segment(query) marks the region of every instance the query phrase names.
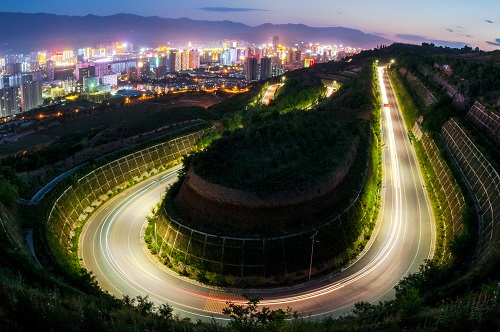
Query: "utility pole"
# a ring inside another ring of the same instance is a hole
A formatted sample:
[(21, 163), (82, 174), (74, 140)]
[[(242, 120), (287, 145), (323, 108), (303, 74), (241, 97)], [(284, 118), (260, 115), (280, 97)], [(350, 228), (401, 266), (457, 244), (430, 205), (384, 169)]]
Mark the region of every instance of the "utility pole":
[(311, 254), (310, 261), (309, 277), (309, 281), (311, 279), (312, 267), (313, 256), (314, 248), (314, 243), (320, 241), (315, 241), (314, 239), (318, 232), (316, 229), (315, 232), (312, 236), (311, 238), (312, 242)]

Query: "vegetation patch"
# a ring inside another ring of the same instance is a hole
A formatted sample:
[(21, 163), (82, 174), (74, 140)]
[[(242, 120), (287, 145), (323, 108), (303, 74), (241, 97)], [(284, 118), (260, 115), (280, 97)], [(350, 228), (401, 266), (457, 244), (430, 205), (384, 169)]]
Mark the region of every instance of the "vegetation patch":
[(228, 187), (249, 191), (258, 191), (271, 192), (290, 188), (312, 180), (319, 176), (335, 170), (343, 161), (356, 136), (363, 132), (363, 122), (353, 120), (341, 123), (332, 112), (322, 111), (305, 112), (301, 111), (295, 111), (279, 116), (263, 112), (255, 116), (253, 125), (238, 129), (229, 135), (224, 135), (203, 152), (196, 155), (192, 161), (198, 174), (209, 181)]

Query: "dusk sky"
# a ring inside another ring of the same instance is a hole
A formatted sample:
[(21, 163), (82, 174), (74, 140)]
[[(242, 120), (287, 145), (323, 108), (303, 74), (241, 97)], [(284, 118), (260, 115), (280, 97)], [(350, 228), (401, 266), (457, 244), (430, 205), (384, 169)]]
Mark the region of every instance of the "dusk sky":
[(265, 23), (283, 24), (288, 23), (300, 23), (317, 27), (339, 26), (357, 29), (367, 33), (378, 34), (395, 41), (419, 44), (425, 41), (440, 44), (445, 41), (450, 45), (458, 46), (465, 44), (485, 50), (500, 49), (500, 0), (494, 0), (425, 0), (415, 1), (387, 0), (383, 1), (361, 0), (276, 0), (272, 1), (266, 0), (243, 1), (239, 0), (186, 0), (182, 1), (156, 0), (131, 1), (125, 0), (92, 0), (80, 1), (54, 0), (0, 0), (0, 11), (32, 13), (41, 12), (58, 14), (83, 16), (89, 14), (104, 16), (119, 13), (127, 13), (145, 16), (157, 16), (169, 18), (187, 17), (192, 19), (213, 21), (228, 20), (255, 26)]

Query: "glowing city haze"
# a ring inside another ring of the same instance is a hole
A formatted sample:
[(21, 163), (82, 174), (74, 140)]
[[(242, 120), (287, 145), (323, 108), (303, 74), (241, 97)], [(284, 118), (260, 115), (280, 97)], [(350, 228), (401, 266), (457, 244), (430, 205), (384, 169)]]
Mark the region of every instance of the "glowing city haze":
[(278, 0), (274, 1), (260, 0), (251, 1), (209, 0), (174, 1), (156, 0), (131, 1), (123, 0), (89, 0), (82, 2), (59, 0), (22, 0), (3, 0), (0, 11), (32, 13), (43, 12), (64, 15), (76, 15), (80, 16), (91, 14), (102, 16), (123, 13), (171, 18), (187, 17), (192, 19), (213, 21), (228, 20), (254, 26), (266, 23), (280, 24), (299, 23), (317, 27), (339, 26), (357, 29), (367, 33), (377, 34), (394, 41), (418, 44), (425, 42), (458, 47), (465, 44), (485, 50), (500, 49), (500, 0), (490, 0), (467, 1), (459, 0), (432, 0), (410, 1), (382, 0), (377, 2), (368, 0), (349, 1), (311, 0)]

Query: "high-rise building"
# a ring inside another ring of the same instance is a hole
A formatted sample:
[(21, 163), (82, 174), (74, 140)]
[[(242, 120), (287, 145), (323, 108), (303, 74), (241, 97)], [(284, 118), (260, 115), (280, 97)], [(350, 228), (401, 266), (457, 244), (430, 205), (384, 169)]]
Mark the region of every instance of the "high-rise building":
[(59, 63), (63, 61), (63, 53), (61, 52), (56, 52), (51, 55), (50, 60), (54, 62), (59, 62)]
[(7, 73), (10, 75), (18, 75), (22, 73), (22, 63), (10, 63), (7, 68)]
[(32, 82), (26, 83), (21, 85), (20, 90), (21, 99), (20, 97), (21, 104), (21, 109), (24, 113), (24, 111), (28, 111), (39, 106), (43, 104), (42, 91), (42, 86), (41, 82)]
[(62, 60), (65, 61), (70, 61), (72, 60), (74, 56), (73, 51), (69, 50), (64, 50), (62, 56), (63, 54)]
[(170, 54), (170, 72), (177, 72), (181, 70), (181, 52), (177, 51), (172, 51)]
[(117, 74), (112, 74), (114, 75), (104, 75), (102, 78), (102, 84), (104, 85), (108, 85), (112, 87), (118, 86), (117, 85)]
[(136, 67), (127, 67), (126, 69), (126, 73), (128, 80), (133, 81), (138, 79), (138, 75), (137, 74), (138, 68)]
[(8, 77), (9, 82), (9, 86), (12, 87), (19, 87), (22, 83), (22, 75), (20, 74), (16, 75), (12, 75)]
[(182, 53), (181, 58), (181, 70), (189, 70), (190, 68), (190, 62), (189, 60), (190, 56), (190, 52), (186, 50), (185, 49)]
[(229, 51), (229, 64), (234, 64), (238, 62), (239, 61), (238, 57), (238, 53), (236, 48), (231, 48)]
[(279, 36), (276, 35), (272, 37), (272, 41), (273, 51), (277, 51), (279, 44)]
[(95, 76), (95, 68), (94, 63), (90, 62), (77, 62), (75, 66), (75, 77), (77, 81), (81, 84), (83, 83), (82, 78), (82, 74), (86, 76)]
[(196, 69), (200, 67), (200, 52), (197, 50), (191, 50), (189, 54), (190, 58), (189, 57), (190, 66), (189, 64), (190, 69)]
[(109, 73), (109, 66), (107, 62), (96, 62), (95, 65), (95, 76), (101, 78)]
[(45, 52), (38, 52), (38, 61), (40, 65), (44, 65), (46, 63), (47, 59), (47, 53)]
[(55, 64), (54, 62), (49, 60), (49, 61), (46, 62), (46, 68), (47, 76), (48, 80), (54, 80), (55, 76)]
[(137, 69), (138, 67), (137, 74), (137, 79), (140, 80), (149, 79), (151, 75), (151, 69), (150, 64), (148, 61), (144, 60), (145, 61), (137, 61)]
[(0, 89), (0, 117), (4, 117), (11, 116), (15, 114), (19, 113), (18, 98), (19, 91), (19, 87), (10, 87), (6, 88)]
[(96, 91), (99, 85), (99, 77), (83, 77), (83, 87), (85, 92), (92, 92)]
[(272, 59), (268, 57), (263, 57), (265, 58), (261, 58), (261, 67), (260, 78), (261, 80), (265, 80), (271, 77), (272, 75)]
[(154, 57), (150, 58), (150, 66), (153, 73), (152, 72), (152, 77), (158, 79), (164, 79), (167, 72), (167, 58), (163, 56), (156, 56), (158, 57)]
[(231, 63), (231, 59), (230, 50), (227, 49), (220, 53), (219, 63), (222, 65), (230, 65)]
[(85, 49), (85, 58), (88, 59), (93, 59), (95, 56), (95, 52), (94, 48), (91, 48), (89, 47)]
[(258, 78), (258, 59), (255, 57), (248, 57), (246, 61), (246, 80), (249, 81), (257, 80)]
[(61, 89), (62, 88), (63, 88), (65, 93), (72, 93), (76, 91), (76, 87), (77, 83), (74, 79), (68, 79), (60, 82)]

